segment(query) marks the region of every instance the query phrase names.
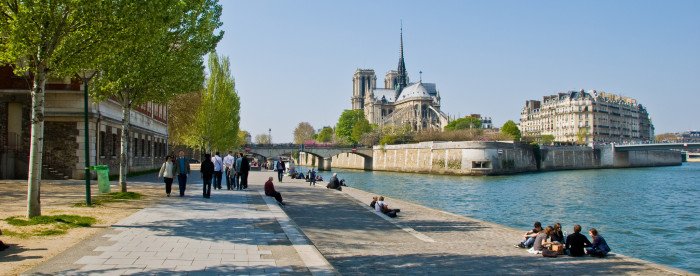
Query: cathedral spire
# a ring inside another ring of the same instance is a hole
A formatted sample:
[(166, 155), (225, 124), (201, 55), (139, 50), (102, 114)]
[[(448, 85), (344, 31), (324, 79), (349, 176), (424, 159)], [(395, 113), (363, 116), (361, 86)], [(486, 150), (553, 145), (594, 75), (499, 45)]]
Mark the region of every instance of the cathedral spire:
[(408, 84), (408, 78), (405, 66), (404, 58), (403, 43), (402, 27), (402, 23), (401, 21), (400, 36), (400, 58), (398, 63), (397, 74), (396, 97), (397, 98), (399, 97), (398, 96), (404, 87), (405, 88)]

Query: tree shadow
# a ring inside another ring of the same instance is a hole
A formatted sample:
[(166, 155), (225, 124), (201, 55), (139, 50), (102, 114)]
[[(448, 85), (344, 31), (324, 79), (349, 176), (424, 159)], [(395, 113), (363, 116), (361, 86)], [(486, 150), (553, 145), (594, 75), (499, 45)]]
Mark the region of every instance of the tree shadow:
[(35, 256), (29, 255), (30, 256), (20, 255), (21, 253), (32, 251), (44, 251), (48, 248), (27, 248), (22, 246), (18, 244), (6, 244), (10, 247), (0, 252), (0, 263), (5, 262), (16, 262), (29, 259), (39, 259), (43, 257), (39, 256)]
[(96, 266), (96, 268), (78, 269), (71, 269), (65, 270), (55, 273), (32, 273), (31, 275), (91, 275), (111, 274), (130, 275), (220, 275), (269, 275), (273, 274), (286, 275), (309, 275), (310, 271), (306, 266), (291, 265), (280, 266), (270, 265), (250, 265), (230, 263), (231, 264), (224, 264), (208, 266), (177, 267), (167, 268), (149, 268), (146, 266), (133, 265), (119, 266)]

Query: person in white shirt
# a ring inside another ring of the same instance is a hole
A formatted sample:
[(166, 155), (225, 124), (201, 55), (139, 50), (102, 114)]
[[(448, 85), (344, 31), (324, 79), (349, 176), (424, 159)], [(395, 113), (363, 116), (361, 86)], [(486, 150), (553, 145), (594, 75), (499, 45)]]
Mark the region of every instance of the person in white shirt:
[(174, 169), (174, 165), (172, 161), (172, 157), (168, 154), (165, 161), (162, 165), (158, 175), (159, 178), (163, 178), (166, 185), (165, 187), (166, 189), (166, 197), (170, 197), (171, 190), (174, 176), (175, 174)]
[(212, 164), (213, 162), (214, 164), (214, 188), (217, 189), (221, 190), (222, 171), (223, 169), (223, 161), (221, 157), (219, 156), (219, 152), (215, 152), (215, 156), (211, 157)]
[(378, 212), (382, 213), (390, 217), (396, 217), (398, 212), (401, 210), (397, 209), (390, 209), (388, 205), (384, 202), (384, 197), (380, 196), (376, 202), (375, 205), (375, 211)]
[(223, 162), (225, 169), (226, 182), (227, 186), (227, 190), (232, 190), (233, 186), (232, 180), (233, 174), (233, 168), (235, 160), (235, 159), (232, 155), (232, 151), (229, 151), (227, 156), (223, 157)]

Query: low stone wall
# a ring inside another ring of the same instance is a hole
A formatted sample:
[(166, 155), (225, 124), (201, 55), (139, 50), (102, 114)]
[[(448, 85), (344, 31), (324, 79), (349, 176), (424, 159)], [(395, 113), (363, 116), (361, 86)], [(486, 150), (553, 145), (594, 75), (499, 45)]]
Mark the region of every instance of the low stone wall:
[(509, 142), (424, 142), (415, 144), (374, 146), (373, 170), (408, 172), (471, 175), (483, 175), (517, 173), (537, 170), (536, 164), (532, 149), (529, 145)]
[[(508, 142), (424, 142), (415, 144), (375, 146), (373, 150), (372, 170), (406, 172), (469, 175), (494, 175), (538, 171), (636, 167), (680, 165), (682, 161), (680, 152), (667, 150), (663, 151), (647, 151), (615, 152), (612, 146), (593, 148), (585, 146), (544, 146), (540, 150), (527, 144)], [(332, 168), (365, 169), (365, 158), (355, 154), (348, 153), (333, 156)], [(306, 160), (302, 160), (300, 164), (310, 166), (314, 165), (313, 156), (307, 155)]]

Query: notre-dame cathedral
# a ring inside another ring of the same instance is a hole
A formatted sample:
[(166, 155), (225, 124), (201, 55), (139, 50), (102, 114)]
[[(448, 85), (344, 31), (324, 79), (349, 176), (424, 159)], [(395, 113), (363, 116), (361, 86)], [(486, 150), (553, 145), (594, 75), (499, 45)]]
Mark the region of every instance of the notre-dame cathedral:
[(381, 126), (399, 126), (408, 125), (414, 130), (436, 130), (441, 131), (448, 122), (448, 116), (440, 110), (440, 95), (436, 88), (435, 83), (424, 83), (420, 80), (410, 84), (404, 61), (402, 31), (400, 37), (400, 57), (397, 70), (391, 70), (386, 73), (384, 81), (384, 88), (376, 88), (376, 76), (373, 69), (356, 69), (353, 78), (352, 110), (362, 109), (369, 122)]

